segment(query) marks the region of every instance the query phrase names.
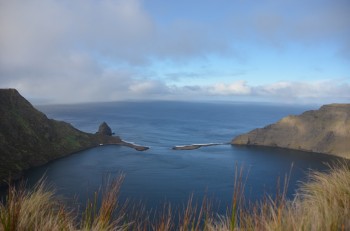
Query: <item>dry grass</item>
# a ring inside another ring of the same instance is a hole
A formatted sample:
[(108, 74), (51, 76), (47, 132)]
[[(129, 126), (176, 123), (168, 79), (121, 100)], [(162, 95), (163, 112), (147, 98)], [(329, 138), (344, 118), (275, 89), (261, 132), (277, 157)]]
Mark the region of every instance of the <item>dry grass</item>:
[[(274, 200), (268, 198), (256, 205), (248, 211), (243, 211), (241, 214), (240, 225), (233, 228), (235, 229), (250, 230), (293, 230), (297, 231), (302, 230), (320, 231), (337, 230), (350, 230), (350, 164), (343, 163), (331, 168), (329, 173), (311, 172), (309, 183), (303, 183), (300, 187), (294, 200), (290, 201), (286, 200), (283, 194)], [(226, 224), (225, 228), (215, 230), (229, 230), (226, 222), (220, 222)], [(284, 187), (286, 190), (286, 182)], [(232, 226), (229, 227), (232, 231)]]
[(23, 184), (17, 188), (15, 187), (9, 187), (8, 195), (5, 202), (0, 204), (0, 230), (8, 231), (25, 230), (74, 230), (74, 219), (70, 211), (66, 210), (64, 205), (54, 198), (54, 191), (45, 189), (43, 181), (41, 181), (34, 187), (33, 191), (24, 190)]
[[(297, 224), (297, 230), (350, 230), (350, 165), (342, 165), (331, 168), (331, 173), (328, 175), (324, 173), (314, 172), (311, 176), (311, 181), (302, 185), (299, 191), (299, 193), (295, 201), (290, 206), (289, 212), (294, 215), (293, 220), (289, 220), (290, 226), (291, 228), (293, 223)], [(302, 214), (302, 216), (297, 216), (297, 214)]]
[(98, 200), (99, 196), (96, 191), (93, 201), (87, 201), (86, 208), (84, 212), (83, 211), (83, 216), (80, 224), (81, 230), (111, 230), (115, 231), (120, 230), (125, 230), (130, 224), (126, 223), (125, 215), (126, 217), (125, 208), (126, 204), (120, 206), (118, 202), (120, 188), (124, 179), (124, 175), (122, 175), (115, 180), (108, 179), (106, 185), (102, 194), (102, 201), (100, 206), (98, 206)]
[(30, 192), (22, 187), (9, 187), (9, 192), (5, 202), (0, 203), (0, 231), (31, 230), (154, 230), (160, 231), (171, 230), (193, 231), (202, 230), (212, 231), (217, 230), (229, 231), (238, 230), (342, 230), (350, 230), (350, 164), (340, 164), (332, 169), (327, 173), (313, 172), (310, 177), (310, 181), (301, 185), (296, 197), (292, 202), (285, 199), (285, 194), (288, 180), (286, 176), (283, 186), (284, 190), (273, 199), (268, 197), (249, 208), (242, 207), (244, 187), (243, 170), (236, 167), (235, 184), (232, 203), (226, 216), (214, 215), (209, 202), (206, 198), (199, 204), (194, 202), (192, 195), (183, 209), (174, 210), (170, 204), (165, 205), (160, 215), (150, 219), (150, 213), (146, 212), (142, 205), (127, 206), (127, 204), (118, 204), (118, 197), (124, 175), (115, 180), (110, 180), (102, 193), (96, 193), (93, 199), (87, 202), (86, 208), (81, 215), (74, 213), (56, 199), (52, 190), (47, 189), (41, 180)]

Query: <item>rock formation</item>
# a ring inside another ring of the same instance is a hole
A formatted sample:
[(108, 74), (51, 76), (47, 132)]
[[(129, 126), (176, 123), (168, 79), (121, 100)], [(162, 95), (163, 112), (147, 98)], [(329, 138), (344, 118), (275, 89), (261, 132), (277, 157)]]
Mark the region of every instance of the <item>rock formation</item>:
[(186, 145), (176, 146), (172, 147), (172, 150), (193, 150), (198, 149), (204, 147), (214, 146), (221, 145), (225, 145), (228, 143), (209, 143), (207, 144), (196, 144)]
[(46, 118), (46, 115), (37, 110), (24, 98), (14, 89), (0, 89), (0, 184), (9, 179), (9, 177), (16, 179), (23, 171), (32, 167), (42, 165), (50, 161), (67, 155), (75, 152), (105, 144), (118, 144), (128, 146), (140, 150), (146, 150), (146, 147), (129, 144), (123, 141), (117, 136), (111, 136), (111, 132), (108, 126), (103, 126), (103, 132), (96, 134), (87, 133), (80, 131), (68, 123)]
[(246, 134), (240, 135), (234, 138), (231, 143), (237, 145), (252, 145), (269, 146), (286, 148), (321, 153), (329, 154), (345, 158), (350, 159), (350, 104), (331, 104), (323, 106), (318, 110), (308, 111), (298, 116), (287, 116), (276, 123), (265, 127), (253, 130)]
[(97, 134), (109, 136), (112, 136), (112, 131), (110, 127), (108, 126), (106, 122), (103, 122), (99, 127)]

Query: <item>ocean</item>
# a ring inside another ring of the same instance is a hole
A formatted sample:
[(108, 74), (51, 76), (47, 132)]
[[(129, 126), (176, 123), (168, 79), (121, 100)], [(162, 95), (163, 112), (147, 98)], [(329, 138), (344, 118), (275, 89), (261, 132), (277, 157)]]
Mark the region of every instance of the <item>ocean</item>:
[[(267, 195), (275, 195), (279, 181), (283, 183), (286, 174), (290, 176), (287, 196), (292, 199), (300, 183), (306, 181), (310, 170), (328, 171), (327, 163), (337, 159), (326, 155), (281, 149), (277, 148), (233, 146), (228, 143), (237, 135), (275, 122), (285, 116), (299, 114), (307, 110), (318, 109), (316, 105), (278, 105), (263, 103), (211, 103), (167, 102), (120, 102), (65, 105), (42, 105), (36, 107), (50, 118), (66, 121), (82, 131), (94, 133), (103, 121), (107, 122), (114, 132), (126, 141), (150, 147), (147, 151), (140, 152), (130, 148), (114, 145), (107, 145), (80, 152), (52, 162), (44, 166), (28, 170), (25, 175), (29, 185), (33, 184), (44, 175), (48, 183), (63, 197), (68, 201), (73, 200), (84, 205), (87, 198), (92, 198), (93, 192), (99, 190), (106, 180), (124, 173), (125, 177), (120, 196), (121, 200), (142, 201), (147, 210), (159, 208), (165, 203), (176, 205), (184, 205), (192, 194), (195, 201), (201, 201), (205, 195), (217, 204), (219, 212), (224, 212), (231, 201), (234, 185), (234, 169), (243, 167), (245, 187), (245, 200), (253, 202)], [(194, 150), (171, 150), (175, 145), (222, 143), (223, 145), (204, 147)]]

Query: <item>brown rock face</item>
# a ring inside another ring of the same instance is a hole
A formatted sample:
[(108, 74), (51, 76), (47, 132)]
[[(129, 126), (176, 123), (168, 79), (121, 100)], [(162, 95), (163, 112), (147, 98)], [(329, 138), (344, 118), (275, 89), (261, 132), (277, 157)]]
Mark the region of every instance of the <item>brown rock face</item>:
[(276, 123), (265, 127), (253, 130), (248, 133), (240, 135), (234, 138), (231, 143), (237, 145), (249, 145), (272, 146), (306, 151), (329, 154), (345, 158), (350, 159), (350, 104), (332, 104), (323, 106), (318, 110), (304, 112), (304, 113), (298, 116), (289, 116), (285, 117)]

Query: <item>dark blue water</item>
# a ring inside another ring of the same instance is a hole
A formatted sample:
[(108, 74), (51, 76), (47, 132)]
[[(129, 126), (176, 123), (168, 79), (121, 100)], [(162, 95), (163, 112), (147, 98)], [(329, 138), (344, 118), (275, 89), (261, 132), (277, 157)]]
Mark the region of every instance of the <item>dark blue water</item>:
[(335, 159), (328, 156), (274, 148), (250, 147), (237, 147), (229, 145), (212, 146), (190, 151), (171, 150), (172, 146), (196, 143), (228, 143), (235, 135), (272, 123), (289, 114), (299, 114), (306, 110), (316, 109), (316, 106), (293, 106), (234, 103), (230, 104), (214, 103), (150, 102), (120, 102), (114, 103), (67, 105), (39, 106), (40, 110), (47, 114), (49, 118), (66, 121), (85, 132), (95, 132), (102, 121), (106, 121), (115, 133), (120, 135), (124, 140), (151, 147), (147, 151), (139, 152), (130, 148), (112, 145), (100, 147), (81, 152), (53, 162), (41, 167), (28, 171), (26, 175), (30, 184), (36, 182), (45, 172), (48, 182), (56, 188), (58, 193), (69, 199), (79, 197), (78, 201), (83, 201), (99, 188), (107, 176), (115, 177), (121, 172), (126, 175), (121, 194), (122, 199), (128, 198), (135, 201), (142, 200), (148, 208), (154, 208), (167, 201), (177, 205), (186, 202), (191, 192), (198, 201), (205, 195), (220, 202), (222, 209), (231, 202), (233, 189), (235, 165), (243, 166), (247, 177), (245, 198), (253, 201), (262, 198), (264, 194), (275, 194), (278, 177), (283, 179), (291, 171), (291, 177), (289, 185), (288, 196), (292, 198), (299, 181), (305, 181), (310, 169), (325, 171), (328, 167), (324, 164)]

